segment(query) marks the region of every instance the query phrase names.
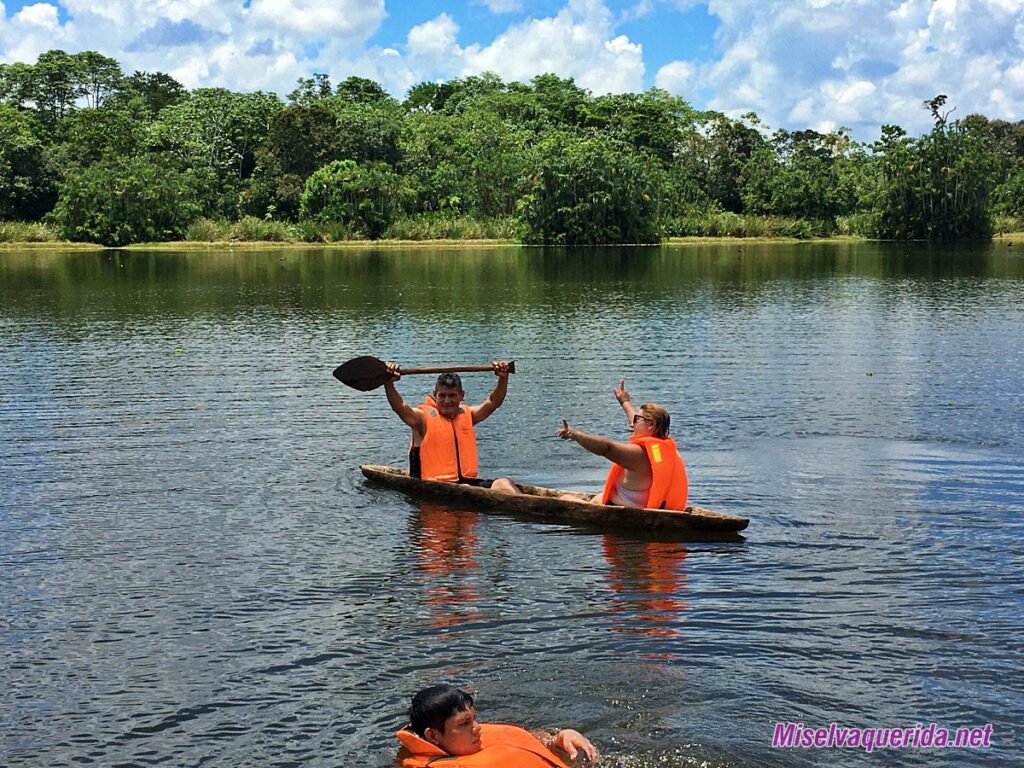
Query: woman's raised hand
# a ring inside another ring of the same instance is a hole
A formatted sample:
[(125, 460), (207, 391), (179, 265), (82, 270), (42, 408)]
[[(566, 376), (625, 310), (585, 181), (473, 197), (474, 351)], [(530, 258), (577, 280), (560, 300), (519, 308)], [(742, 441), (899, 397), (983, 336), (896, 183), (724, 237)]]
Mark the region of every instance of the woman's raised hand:
[(620, 405), (623, 405), (631, 400), (629, 392), (625, 388), (624, 380), (623, 378), (617, 388), (613, 388), (613, 393)]

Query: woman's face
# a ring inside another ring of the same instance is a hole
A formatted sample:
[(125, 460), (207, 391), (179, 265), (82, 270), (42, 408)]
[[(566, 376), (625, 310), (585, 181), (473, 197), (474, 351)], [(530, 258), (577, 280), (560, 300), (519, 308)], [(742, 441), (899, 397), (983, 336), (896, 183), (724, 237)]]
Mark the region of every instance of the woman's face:
[(638, 410), (634, 415), (633, 419), (632, 430), (634, 436), (650, 436), (654, 434), (654, 418)]

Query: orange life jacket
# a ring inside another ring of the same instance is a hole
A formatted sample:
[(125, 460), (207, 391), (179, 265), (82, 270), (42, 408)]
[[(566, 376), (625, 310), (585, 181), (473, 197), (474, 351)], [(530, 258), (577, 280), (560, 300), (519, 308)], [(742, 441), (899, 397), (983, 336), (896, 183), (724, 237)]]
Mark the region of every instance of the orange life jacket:
[(548, 749), (528, 731), (513, 725), (493, 724), (481, 724), (481, 750), (471, 755), (461, 756), (450, 756), (440, 748), (407, 729), (401, 730), (396, 734), (402, 745), (395, 762), (401, 768), (512, 768), (566, 768), (564, 761)]
[[(644, 449), (652, 470), (652, 481), (645, 506), (647, 508), (681, 510), (686, 508), (688, 492), (688, 483), (685, 465), (672, 438), (633, 437), (630, 442), (641, 445)], [(608, 504), (614, 493), (617, 484), (624, 470), (623, 466), (613, 463), (606, 480), (601, 500), (601, 504)]]
[(421, 479), (456, 482), (461, 478), (476, 478), (478, 470), (477, 446), (471, 412), (467, 406), (460, 406), (458, 413), (453, 420), (441, 416), (432, 397), (428, 395), (418, 408), (425, 414), (426, 431), (419, 448)]

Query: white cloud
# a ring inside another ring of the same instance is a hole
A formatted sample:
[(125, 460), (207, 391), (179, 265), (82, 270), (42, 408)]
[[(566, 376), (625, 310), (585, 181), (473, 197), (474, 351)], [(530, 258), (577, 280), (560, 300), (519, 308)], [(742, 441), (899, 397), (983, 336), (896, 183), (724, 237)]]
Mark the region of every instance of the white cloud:
[[(527, 80), (546, 71), (570, 78), (597, 93), (643, 90), (645, 66), (640, 42), (623, 34), (628, 20), (688, 10), (700, 4), (699, 0), (633, 0), (613, 6), (605, 0), (568, 0), (552, 15), (516, 19), (494, 38), (476, 38), (453, 2), (449, 11), (409, 29), (399, 50), (369, 44), (386, 17), (385, 0), (253, 0), (249, 8), (240, 0), (60, 0), (64, 20), (55, 0), (43, 0), (9, 13), (0, 0), (0, 61), (33, 61), (46, 49), (98, 50), (117, 59), (125, 70), (160, 70), (178, 77), (187, 87), (222, 86), (236, 90), (271, 89), (285, 95), (299, 77), (327, 71), (336, 81), (351, 74), (374, 78), (398, 96), (418, 81), (494, 71), (506, 79)], [(921, 102), (945, 92), (958, 117), (977, 111), (994, 118), (1021, 120), (1024, 106), (1024, 0), (704, 0), (709, 14), (719, 19), (714, 60), (698, 62), (683, 48), (654, 74), (653, 84), (734, 116), (755, 110), (769, 126), (796, 129), (834, 124), (851, 126), (859, 138), (874, 139), (882, 122), (898, 123), (912, 130), (928, 129), (931, 120)], [(531, 7), (521, 0), (464, 0), (484, 5), (497, 14)]]
[(679, 60), (672, 62), (661, 67), (655, 75), (655, 86), (685, 98), (688, 92), (693, 91), (693, 82), (697, 70), (693, 63)]
[(221, 86), (237, 90), (271, 89), (283, 94), (293, 89), (297, 78), (318, 70), (344, 77), (352, 73), (336, 69), (336, 62), (357, 56), (378, 55), (366, 49), (366, 41), (378, 30), (385, 17), (384, 0), (334, 0), (329, 4), (313, 0), (254, 0), (250, 8), (229, 0), (60, 0), (70, 19), (61, 24), (54, 6), (43, 3), (25, 8), (5, 26), (0, 20), (0, 60), (33, 62), (45, 50), (61, 48), (70, 52), (92, 49), (116, 58), (127, 73), (137, 69), (168, 72), (188, 87)]
[(431, 71), (453, 65), (462, 52), (455, 40), (460, 28), (447, 13), (443, 13), (434, 19), (414, 27), (408, 33), (406, 46), (410, 56), (421, 61), (424, 66)]
[(13, 18), (16, 23), (28, 26), (34, 26), (54, 30), (59, 26), (57, 6), (46, 3), (38, 3), (23, 7)]
[(708, 11), (722, 21), (716, 37), (721, 52), (715, 61), (698, 69), (698, 85), (714, 94), (707, 106), (735, 115), (754, 110), (772, 127), (799, 128), (830, 123), (851, 126), (862, 139), (874, 139), (882, 122), (898, 123), (914, 131), (927, 129), (932, 121), (921, 102), (943, 92), (960, 116), (979, 111), (991, 117), (1019, 119), (1024, 110), (1024, 92), (1017, 67), (1024, 56), (1024, 4), (1019, 0), (716, 0), (708, 0)]
[(253, 0), (249, 8), (249, 13), (254, 21), (281, 29), (293, 30), (310, 36), (314, 39), (323, 39), (336, 34), (354, 40), (365, 40), (376, 31), (385, 16), (384, 0), (347, 0), (327, 2), (320, 0)]
[(516, 12), (522, 9), (522, 0), (474, 0), (479, 4), (486, 5), (492, 13), (500, 14)]
[(651, 14), (656, 8), (655, 0), (640, 0), (632, 6), (622, 11), (620, 18), (621, 21), (631, 21), (643, 18)]
[(704, 4), (707, 0), (636, 0), (635, 4), (621, 12), (621, 20), (632, 20), (645, 17), (665, 7), (682, 12), (686, 12), (697, 6)]
[(567, 6), (555, 16), (530, 20), (511, 26), (488, 46), (470, 45), (463, 49), (461, 74), (466, 75), (492, 70), (508, 80), (528, 80), (537, 75), (550, 72), (566, 77), (573, 77), (580, 86), (601, 93), (643, 90), (644, 67), (641, 47), (622, 35), (613, 36), (614, 26), (612, 15), (601, 0), (569, 0)]

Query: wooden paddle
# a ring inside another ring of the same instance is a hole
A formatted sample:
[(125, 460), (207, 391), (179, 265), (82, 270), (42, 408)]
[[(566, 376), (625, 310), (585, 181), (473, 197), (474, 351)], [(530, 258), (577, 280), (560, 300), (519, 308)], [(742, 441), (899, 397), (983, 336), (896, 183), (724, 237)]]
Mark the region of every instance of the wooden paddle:
[[(347, 361), (334, 370), (333, 375), (344, 384), (361, 391), (371, 391), (383, 385), (390, 377), (386, 363), (372, 356), (361, 356)], [(399, 368), (401, 375), (458, 372), (481, 372), (494, 370), (491, 365)], [(515, 373), (514, 361), (509, 363), (509, 373)]]

